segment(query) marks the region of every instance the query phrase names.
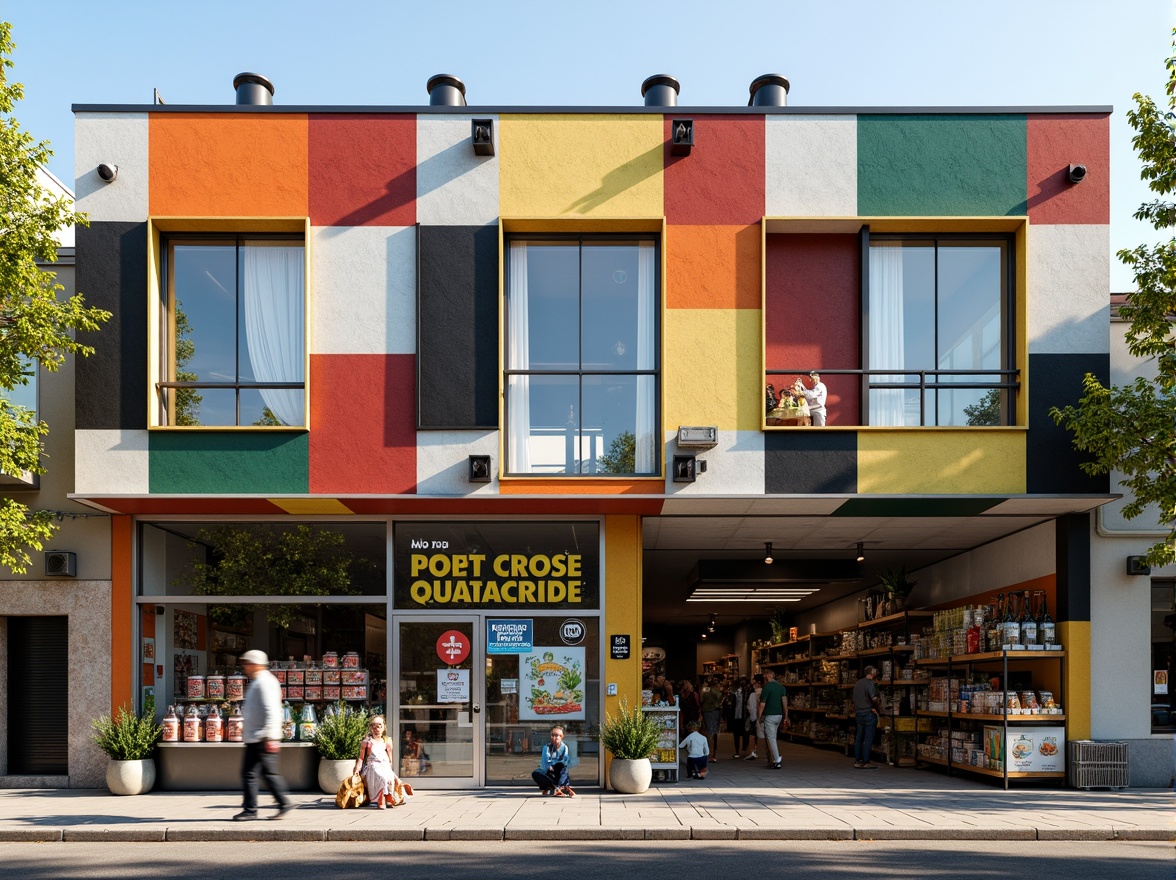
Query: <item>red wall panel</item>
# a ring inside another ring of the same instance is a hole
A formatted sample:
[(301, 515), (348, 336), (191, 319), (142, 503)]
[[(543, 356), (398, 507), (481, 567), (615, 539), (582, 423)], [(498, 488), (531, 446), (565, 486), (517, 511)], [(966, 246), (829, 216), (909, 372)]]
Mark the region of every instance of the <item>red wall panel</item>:
[(311, 355), (310, 494), (375, 494), (416, 493), (415, 362), (414, 355)]
[(668, 224), (715, 225), (745, 225), (759, 222), (765, 213), (765, 122), (762, 116), (723, 117), (719, 116), (697, 116), (684, 113), (680, 117), (694, 119), (694, 146), (690, 156), (676, 157), (670, 155), (670, 132), (673, 116), (665, 117), (665, 146), (664, 201)]
[(407, 226), (415, 224), (416, 172), (416, 130), (415, 115), (349, 115), (311, 116), (309, 123), (309, 204), (312, 226)]
[[(1110, 209), (1109, 117), (1085, 115), (1028, 115), (1027, 136), (1028, 211), (1031, 224), (1109, 224)], [(1087, 178), (1080, 184), (1069, 183), (1067, 167), (1070, 163), (1087, 165)]]
[[(851, 235), (782, 234), (767, 236), (765, 303), (765, 360), (767, 369), (796, 369), (801, 376), (811, 370), (860, 369), (860, 273), (858, 237)], [(860, 425), (860, 379), (855, 376), (837, 376), (824, 373), (821, 378), (829, 389), (828, 416), (829, 425)], [(791, 384), (796, 375), (767, 377), (777, 389)]]

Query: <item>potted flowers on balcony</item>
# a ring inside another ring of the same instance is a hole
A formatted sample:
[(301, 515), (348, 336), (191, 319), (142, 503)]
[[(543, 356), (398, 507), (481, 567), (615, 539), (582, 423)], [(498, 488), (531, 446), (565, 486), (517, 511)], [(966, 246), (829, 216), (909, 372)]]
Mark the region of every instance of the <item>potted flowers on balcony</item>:
[(106, 774), (107, 787), (114, 795), (134, 795), (147, 793), (155, 785), (156, 771), (153, 756), (163, 731), (151, 715), (141, 718), (124, 705), (113, 715), (102, 716), (92, 722), (94, 741), (110, 758)]
[(652, 778), (652, 769), (650, 756), (657, 748), (662, 731), (656, 720), (645, 713), (639, 705), (631, 709), (623, 699), (616, 714), (608, 714), (599, 729), (599, 743), (614, 757), (608, 769), (612, 788), (620, 793), (631, 794), (642, 793), (648, 789)]

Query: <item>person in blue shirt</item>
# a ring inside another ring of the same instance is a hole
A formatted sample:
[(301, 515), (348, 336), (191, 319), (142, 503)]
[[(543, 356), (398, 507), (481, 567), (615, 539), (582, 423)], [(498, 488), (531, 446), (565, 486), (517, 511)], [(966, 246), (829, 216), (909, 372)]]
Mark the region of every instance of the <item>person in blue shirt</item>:
[(552, 795), (564, 797), (575, 797), (568, 773), (570, 754), (568, 747), (563, 741), (565, 731), (561, 726), (552, 727), (550, 742), (544, 745), (541, 751), (539, 768), (531, 774), (543, 795)]

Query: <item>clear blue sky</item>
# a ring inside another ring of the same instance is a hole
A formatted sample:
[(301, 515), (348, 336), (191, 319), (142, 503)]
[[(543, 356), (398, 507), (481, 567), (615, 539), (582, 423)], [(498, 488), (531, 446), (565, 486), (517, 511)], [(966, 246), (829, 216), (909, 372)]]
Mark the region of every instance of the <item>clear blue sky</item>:
[[(1130, 217), (1149, 192), (1140, 181), (1125, 114), (1136, 91), (1162, 99), (1176, 0), (891, 0), (728, 2), (682, 0), (657, 4), (595, 0), (579, 4), (525, 0), (431, 3), (366, 0), (177, 3), (133, 0), (1, 0), (0, 17), (14, 23), (16, 78), (27, 90), (16, 116), (34, 137), (51, 140), (56, 154), (49, 168), (66, 183), (74, 184), (72, 104), (150, 104), (155, 87), (169, 104), (232, 104), (232, 76), (246, 70), (266, 74), (276, 85), (276, 104), (425, 105), (428, 76), (445, 71), (463, 78), (471, 105), (640, 106), (640, 82), (653, 73), (671, 73), (680, 80), (682, 106), (744, 106), (750, 81), (764, 72), (782, 73), (791, 80), (790, 104), (799, 107), (1112, 105), (1112, 251), (1155, 239), (1154, 231)], [(1112, 290), (1129, 290), (1131, 277), (1115, 260), (1112, 264)]]

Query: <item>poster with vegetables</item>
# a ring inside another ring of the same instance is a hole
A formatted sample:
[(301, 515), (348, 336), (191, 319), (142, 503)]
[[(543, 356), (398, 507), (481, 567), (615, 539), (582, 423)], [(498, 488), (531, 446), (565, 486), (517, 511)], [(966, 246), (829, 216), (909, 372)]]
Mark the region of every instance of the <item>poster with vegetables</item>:
[(585, 651), (583, 647), (548, 647), (536, 646), (534, 651), (520, 655), (520, 695), (519, 720), (584, 720), (586, 716), (584, 706), (584, 687)]

